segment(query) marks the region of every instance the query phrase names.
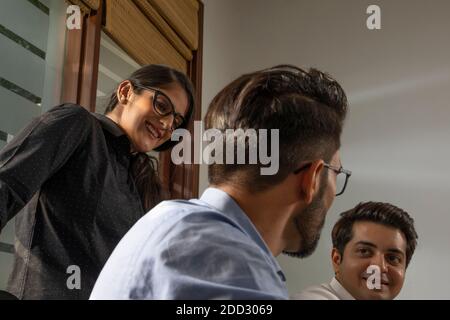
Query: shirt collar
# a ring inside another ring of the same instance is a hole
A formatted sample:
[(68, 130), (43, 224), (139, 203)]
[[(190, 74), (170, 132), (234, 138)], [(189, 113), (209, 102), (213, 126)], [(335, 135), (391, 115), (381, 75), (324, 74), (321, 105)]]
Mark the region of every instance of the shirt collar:
[(267, 257), (269, 257), (269, 261), (275, 269), (282, 282), (287, 281), (280, 266), (254, 225), (243, 210), (239, 206), (232, 197), (222, 190), (210, 187), (205, 190), (200, 199), (201, 200), (233, 220), (237, 225), (241, 227), (250, 238), (257, 244), (259, 248), (265, 252)]
[(330, 287), (333, 289), (340, 300), (355, 300), (355, 299), (340, 283), (334, 276), (330, 283)]
[(91, 113), (99, 122), (102, 128), (116, 138), (115, 143), (120, 150), (125, 154), (130, 155), (130, 148), (131, 144), (129, 138), (121, 128), (112, 120), (106, 116), (101, 114), (95, 113)]
[(98, 119), (102, 127), (116, 137), (120, 136), (125, 135), (125, 132), (112, 120), (106, 116), (101, 114), (95, 113), (91, 113), (94, 117)]

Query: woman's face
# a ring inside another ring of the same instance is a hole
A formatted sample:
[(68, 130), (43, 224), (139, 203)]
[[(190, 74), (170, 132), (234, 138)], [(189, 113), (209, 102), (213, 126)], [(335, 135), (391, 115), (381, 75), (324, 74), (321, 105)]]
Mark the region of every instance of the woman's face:
[[(124, 106), (122, 114), (118, 123), (127, 134), (132, 144), (133, 151), (148, 152), (156, 148), (168, 140), (171, 136), (174, 117), (172, 115), (162, 116), (157, 113), (153, 106), (153, 102), (156, 92), (153, 90), (142, 89), (138, 95), (133, 91), (129, 82), (120, 85), (118, 90), (119, 98), (119, 104)], [(188, 110), (188, 98), (184, 89), (177, 83), (155, 88), (165, 94), (170, 100), (174, 108), (174, 111), (185, 117)]]

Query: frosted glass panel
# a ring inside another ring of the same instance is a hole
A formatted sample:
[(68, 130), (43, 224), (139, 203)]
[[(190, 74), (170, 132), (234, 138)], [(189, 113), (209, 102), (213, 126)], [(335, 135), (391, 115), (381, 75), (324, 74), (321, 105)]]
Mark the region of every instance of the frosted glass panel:
[(43, 91), (44, 81), (45, 62), (43, 59), (2, 35), (0, 33), (0, 46), (1, 50), (0, 69), (0, 77), (4, 78), (37, 96), (41, 96)]
[[(63, 65), (66, 10), (67, 5), (61, 0), (0, 0), (0, 142), (0, 150), (4, 147), (8, 141), (22, 129), (29, 124), (32, 119), (42, 114), (42, 105), (47, 97), (47, 103), (60, 103), (55, 99), (49, 99), (48, 97), (57, 97), (60, 92), (60, 75)], [(4, 290), (12, 268), (13, 258), (14, 228), (15, 222), (13, 218), (0, 233), (0, 290)]]
[[(8, 253), (0, 252), (0, 270), (12, 270), (14, 257), (12, 254)], [(0, 275), (0, 288), (2, 289), (6, 288), (7, 282), (9, 275), (9, 273), (1, 272)]]
[(1, 99), (0, 108), (0, 130), (10, 134), (15, 134), (28, 124), (32, 118), (38, 116), (41, 112), (41, 108), (37, 105), (26, 99), (0, 86), (0, 95)]
[(2, 231), (0, 237), (0, 242), (5, 243), (12, 244), (14, 241), (14, 229), (15, 221), (11, 220), (5, 227)]
[(1, 0), (0, 20), (0, 24), (26, 40), (41, 50), (46, 51), (47, 45), (47, 38), (49, 23), (49, 16), (28, 1), (24, 0)]

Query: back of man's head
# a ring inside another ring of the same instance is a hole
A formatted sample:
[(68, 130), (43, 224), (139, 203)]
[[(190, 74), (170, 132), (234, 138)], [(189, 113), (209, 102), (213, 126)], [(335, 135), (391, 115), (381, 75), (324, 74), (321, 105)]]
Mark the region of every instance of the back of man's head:
[[(329, 161), (333, 155), (340, 148), (340, 137), (344, 120), (347, 112), (347, 98), (341, 86), (330, 76), (315, 69), (303, 70), (294, 66), (282, 65), (244, 75), (235, 80), (218, 93), (211, 103), (205, 118), (206, 129), (214, 128), (220, 130), (223, 134), (228, 129), (256, 130), (267, 129), (269, 137), (272, 129), (279, 129), (279, 171), (273, 175), (260, 175), (260, 169), (265, 166), (259, 162), (255, 164), (209, 164), (209, 180), (212, 185), (230, 184), (239, 186), (253, 192), (262, 191), (281, 182), (303, 162), (318, 159)], [(234, 148), (234, 159), (237, 158), (238, 149)], [(249, 147), (247, 140), (246, 151)], [(271, 146), (266, 149), (271, 151)]]

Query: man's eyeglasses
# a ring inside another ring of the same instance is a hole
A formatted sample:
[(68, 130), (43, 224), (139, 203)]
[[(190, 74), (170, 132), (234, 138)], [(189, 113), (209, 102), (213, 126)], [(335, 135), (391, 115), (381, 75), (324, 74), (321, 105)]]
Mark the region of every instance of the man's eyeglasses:
[[(335, 196), (338, 196), (343, 194), (345, 190), (348, 183), (348, 179), (349, 179), (352, 173), (351, 171), (345, 169), (341, 166), (342, 167), (336, 167), (331, 165), (327, 163), (324, 163), (324, 167), (333, 171), (336, 173), (336, 192)], [(305, 165), (294, 171), (295, 175), (296, 174), (305, 169), (311, 165), (311, 163)]]
[(328, 168), (336, 173), (336, 189), (337, 193), (334, 195), (337, 196), (342, 195), (344, 192), (346, 188), (348, 181), (349, 177), (351, 176), (352, 172), (348, 170), (345, 170), (342, 166), (338, 168), (326, 163), (324, 163), (324, 167)]
[(173, 104), (168, 96), (161, 91), (155, 88), (143, 86), (135, 85), (135, 87), (147, 90), (153, 91), (154, 93), (152, 100), (152, 104), (153, 108), (158, 115), (165, 117), (171, 115), (173, 116), (173, 120), (171, 128), (172, 132), (173, 131), (183, 125), (185, 118), (180, 114), (176, 112)]

